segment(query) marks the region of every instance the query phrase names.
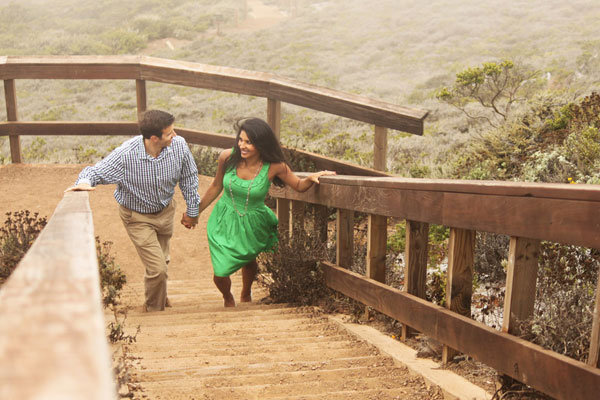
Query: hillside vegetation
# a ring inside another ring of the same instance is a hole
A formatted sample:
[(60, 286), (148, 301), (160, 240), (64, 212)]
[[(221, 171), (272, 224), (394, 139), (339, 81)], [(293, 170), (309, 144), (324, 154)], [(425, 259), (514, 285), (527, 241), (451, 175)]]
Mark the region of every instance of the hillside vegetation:
[[(467, 0), (456, 2), (441, 0), (421, 3), (405, 0), (383, 0), (367, 4), (358, 0), (341, 1), (287, 0), (261, 2), (282, 16), (279, 24), (265, 24), (265, 28), (250, 23), (260, 2), (233, 0), (167, 0), (159, 1), (26, 0), (0, 2), (0, 55), (141, 54), (275, 73), (298, 80), (360, 94), (390, 102), (430, 110), (423, 138), (392, 131), (390, 135), (388, 170), (404, 176), (532, 179), (531, 174), (464, 173), (463, 158), (489, 134), (497, 136), (514, 129), (517, 120), (541, 104), (552, 109), (574, 102), (596, 89), (599, 82), (600, 6), (597, 2), (546, 0), (490, 2)], [(538, 90), (522, 103), (510, 125), (495, 128), (470, 122), (461, 112), (434, 97), (439, 88), (453, 84), (457, 73), (482, 64), (505, 59), (518, 61), (538, 72)], [(133, 120), (135, 116), (135, 83), (126, 81), (17, 81), (20, 120)], [(371, 166), (372, 159), (372, 126), (283, 104), (282, 138), (286, 144)], [(180, 126), (231, 134), (231, 123), (239, 117), (251, 115), (266, 117), (265, 99), (152, 83), (148, 85), (149, 107), (166, 108), (176, 115)], [(24, 156), (27, 162), (94, 162), (123, 140), (119, 138), (43, 138), (23, 138)], [(0, 154), (6, 163), (9, 151), (4, 139)], [(0, 118), (5, 119), (4, 98), (0, 99)]]

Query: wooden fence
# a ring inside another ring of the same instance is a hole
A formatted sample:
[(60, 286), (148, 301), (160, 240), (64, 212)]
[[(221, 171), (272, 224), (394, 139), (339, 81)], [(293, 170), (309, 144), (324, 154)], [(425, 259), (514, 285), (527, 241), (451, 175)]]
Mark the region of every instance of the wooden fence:
[(48, 223), (10, 278), (3, 284), (0, 294), (0, 399), (117, 399), (116, 386), (112, 372), (110, 352), (106, 338), (93, 225), (87, 192), (74, 192), (65, 194)]
[[(161, 59), (142, 56), (78, 56), (56, 57), (0, 57), (0, 78), (4, 81), (7, 115), (7, 122), (0, 124), (0, 135), (9, 135), (12, 162), (21, 162), (20, 135), (130, 135), (138, 133), (135, 123), (119, 122), (108, 123), (34, 122), (20, 122), (18, 116), (16, 79), (123, 79), (136, 80), (137, 113), (145, 112), (147, 104), (146, 81), (150, 81), (223, 91), (267, 98), (267, 120), (278, 137), (280, 136), (282, 102), (349, 118), (374, 125), (374, 169), (361, 168), (310, 153), (303, 152), (318, 168), (332, 169), (333, 164), (340, 173), (377, 176), (385, 176), (387, 150), (387, 128), (422, 135), (426, 111), (408, 108), (326, 88), (306, 84), (272, 74), (187, 62)], [(191, 143), (220, 147), (230, 147), (234, 140), (231, 136), (177, 129)]]
[[(596, 289), (596, 304), (587, 364), (545, 349), (514, 336), (516, 322), (532, 315), (535, 299), (539, 249), (542, 240), (600, 249), (600, 185), (529, 184), (523, 183), (334, 176), (321, 178), (321, 185), (304, 193), (272, 187), (270, 194), (277, 199), (277, 209), (281, 234), (286, 234), (294, 224), (304, 224), (304, 203), (313, 203), (317, 209), (317, 217), (311, 227), (320, 235), (327, 235), (326, 207), (336, 208), (336, 263), (322, 262), (328, 286), (403, 323), (403, 338), (414, 328), (444, 344), (443, 361), (451, 360), (456, 350), (467, 354), (499, 371), (559, 399), (596, 399), (600, 392), (599, 336), (600, 326), (600, 288)], [(510, 235), (505, 303), (502, 332), (470, 319), (476, 231)], [(443, 225), (450, 228), (446, 298), (447, 309), (424, 300), (426, 275), (429, 224)], [(403, 291), (385, 285), (385, 263), (388, 217), (406, 218), (405, 281)], [(368, 213), (368, 232), (365, 277), (345, 269), (352, 265), (354, 212)]]

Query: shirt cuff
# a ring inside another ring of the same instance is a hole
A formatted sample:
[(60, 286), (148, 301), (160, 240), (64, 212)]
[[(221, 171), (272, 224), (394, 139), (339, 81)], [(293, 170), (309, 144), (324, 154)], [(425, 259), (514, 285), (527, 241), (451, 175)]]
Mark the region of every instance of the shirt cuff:
[(187, 208), (186, 215), (192, 218), (198, 217), (199, 213), (199, 206), (196, 206), (192, 207), (188, 206)]
[(78, 185), (83, 183), (87, 184), (91, 186), (93, 186), (90, 179), (86, 178), (81, 178), (76, 181), (75, 185)]

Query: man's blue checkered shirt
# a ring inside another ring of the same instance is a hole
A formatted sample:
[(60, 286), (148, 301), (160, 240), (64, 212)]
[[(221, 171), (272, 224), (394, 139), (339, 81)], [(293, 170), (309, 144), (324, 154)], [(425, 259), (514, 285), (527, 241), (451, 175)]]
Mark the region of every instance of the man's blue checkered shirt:
[(86, 167), (80, 174), (76, 183), (89, 183), (92, 187), (101, 184), (117, 184), (114, 196), (118, 203), (129, 209), (141, 213), (155, 213), (161, 210), (171, 202), (175, 187), (178, 182), (187, 206), (187, 215), (191, 217), (198, 217), (200, 198), (197, 192), (198, 188), (198, 171), (192, 155), (186, 142), (181, 136), (175, 136), (172, 140), (171, 144), (163, 149), (156, 159), (146, 153), (142, 135), (128, 140), (95, 165), (91, 167)]

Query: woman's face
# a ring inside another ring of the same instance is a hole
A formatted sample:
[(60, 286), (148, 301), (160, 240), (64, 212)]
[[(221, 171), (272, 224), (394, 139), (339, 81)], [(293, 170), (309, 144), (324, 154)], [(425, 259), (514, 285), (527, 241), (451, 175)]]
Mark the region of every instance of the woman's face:
[(259, 156), (259, 152), (253, 144), (244, 130), (243, 129), (240, 133), (238, 141), (238, 145), (240, 149), (241, 157), (244, 159), (250, 159)]

